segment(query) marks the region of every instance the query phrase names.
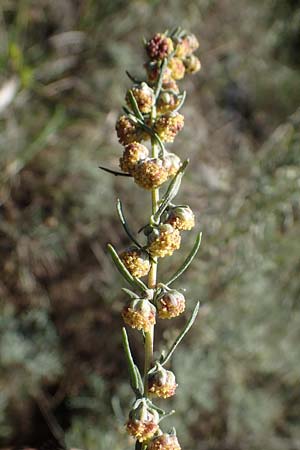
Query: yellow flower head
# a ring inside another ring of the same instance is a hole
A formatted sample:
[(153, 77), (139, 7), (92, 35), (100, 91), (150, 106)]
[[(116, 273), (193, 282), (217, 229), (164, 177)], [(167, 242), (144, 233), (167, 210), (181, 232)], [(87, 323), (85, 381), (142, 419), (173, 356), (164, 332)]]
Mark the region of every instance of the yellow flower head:
[(181, 240), (180, 232), (169, 224), (162, 224), (158, 226), (160, 227), (154, 229), (149, 236), (149, 241), (148, 248), (152, 256), (163, 257), (170, 255), (172, 255), (175, 250), (179, 249)]

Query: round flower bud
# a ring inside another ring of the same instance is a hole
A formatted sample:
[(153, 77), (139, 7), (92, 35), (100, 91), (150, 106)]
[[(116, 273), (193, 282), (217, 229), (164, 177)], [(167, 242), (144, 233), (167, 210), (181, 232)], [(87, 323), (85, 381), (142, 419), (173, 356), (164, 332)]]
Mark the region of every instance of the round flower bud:
[(177, 206), (173, 208), (170, 211), (168, 218), (166, 222), (170, 224), (175, 228), (181, 231), (186, 230), (191, 230), (195, 225), (195, 218), (193, 213), (189, 206)]
[(178, 316), (185, 311), (185, 298), (183, 294), (176, 290), (168, 290), (161, 295), (156, 301), (156, 305), (158, 313), (158, 317), (161, 319), (170, 319)]
[(179, 105), (180, 101), (180, 100), (176, 94), (171, 93), (162, 91), (159, 96), (157, 102), (157, 112), (160, 114), (171, 112)]
[(146, 299), (135, 299), (130, 302), (130, 304), (124, 307), (122, 312), (122, 316), (125, 323), (131, 327), (146, 332), (150, 330), (152, 326), (156, 324), (156, 308)]
[(157, 32), (146, 44), (146, 50), (148, 55), (150, 59), (157, 60), (161, 60), (167, 57), (172, 53), (174, 49), (172, 40), (164, 34), (158, 33)]
[(148, 148), (143, 145), (137, 142), (133, 142), (130, 144), (126, 145), (124, 150), (123, 155), (120, 159), (120, 167), (122, 171), (127, 172), (130, 174), (132, 174), (135, 168), (135, 167), (139, 161), (148, 157), (149, 153)]
[(188, 34), (182, 38), (178, 43), (176, 46), (175, 55), (180, 58), (183, 58), (187, 56), (192, 54), (199, 46), (199, 42), (194, 34)]
[(151, 410), (146, 406), (144, 402), (140, 402), (139, 406), (133, 409), (129, 414), (129, 418), (126, 424), (126, 429), (128, 433), (140, 442), (143, 442), (150, 439), (159, 429), (158, 423), (159, 421), (159, 415), (155, 410)]
[(150, 263), (148, 254), (144, 251), (135, 246), (131, 246), (125, 250), (120, 254), (120, 259), (133, 277), (140, 278), (147, 275), (150, 269)]
[(167, 153), (163, 158), (163, 163), (164, 167), (168, 170), (169, 177), (171, 177), (175, 176), (182, 164), (180, 159), (176, 154), (172, 153)]
[(137, 142), (148, 139), (149, 135), (143, 131), (143, 130), (130, 120), (127, 116), (123, 115), (117, 120), (116, 127), (117, 135), (121, 144), (126, 145), (136, 141)]
[(184, 118), (182, 114), (176, 113), (172, 113), (160, 116), (156, 121), (154, 127), (155, 130), (163, 142), (173, 142), (175, 137), (179, 131), (183, 128), (184, 124)]
[(181, 240), (180, 234), (178, 230), (174, 228), (169, 224), (162, 224), (158, 226), (160, 227), (154, 229), (151, 233), (148, 238), (149, 242), (148, 248), (152, 256), (163, 257), (170, 255), (172, 255), (175, 250), (179, 249)]
[(162, 184), (167, 180), (169, 175), (168, 170), (164, 167), (162, 159), (156, 158), (146, 158), (138, 163), (133, 171), (134, 181), (141, 187), (148, 190), (159, 187)]
[(152, 439), (148, 445), (147, 450), (181, 450), (181, 448), (178, 441), (176, 436), (164, 433), (159, 436)]
[(171, 71), (171, 77), (175, 80), (179, 80), (183, 78), (185, 73), (185, 66), (181, 59), (176, 57), (172, 57), (174, 58), (171, 58), (168, 64), (168, 67)]
[(197, 72), (201, 69), (201, 64), (199, 58), (194, 55), (189, 55), (191, 56), (187, 56), (183, 61), (185, 68), (187, 73), (193, 74)]
[(166, 398), (170, 397), (174, 395), (177, 387), (176, 381), (174, 373), (165, 369), (160, 365), (158, 364), (157, 370), (149, 375), (148, 380), (148, 391), (152, 394), (156, 395), (158, 397), (162, 398)]
[[(139, 85), (132, 88), (131, 91), (136, 101), (140, 111), (145, 114), (150, 113), (155, 100), (153, 89), (143, 82)], [(128, 91), (125, 98), (126, 102), (129, 107), (131, 107), (130, 96), (129, 91)]]
[[(151, 61), (145, 63), (144, 66), (146, 70), (148, 78), (149, 83), (152, 84), (156, 82), (157, 81), (160, 74), (160, 63), (159, 63)], [(171, 79), (171, 71), (170, 69), (166, 67), (164, 71), (163, 78), (163, 83), (168, 83)]]

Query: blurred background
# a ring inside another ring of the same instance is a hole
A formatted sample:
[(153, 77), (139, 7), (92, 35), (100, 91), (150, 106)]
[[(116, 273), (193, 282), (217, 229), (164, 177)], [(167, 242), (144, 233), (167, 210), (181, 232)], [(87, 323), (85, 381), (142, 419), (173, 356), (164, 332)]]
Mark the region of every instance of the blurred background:
[[(123, 284), (106, 253), (106, 242), (111, 242), (120, 250), (129, 243), (116, 217), (115, 200), (121, 196), (128, 219), (135, 230), (144, 224), (147, 194), (126, 178), (110, 176), (98, 169), (99, 163), (116, 169), (122, 149), (113, 130), (130, 83), (124, 69), (142, 78), (144, 58), (142, 39), (179, 24), (196, 34), (200, 42), (201, 72), (180, 82), (188, 95), (183, 111), (187, 123), (171, 150), (192, 160), (178, 198), (193, 208), (204, 239), (198, 257), (176, 287), (185, 287), (188, 304), (186, 316), (158, 326), (158, 350), (169, 344), (184, 324), (197, 299), (203, 304), (196, 324), (173, 358), (172, 368), (178, 376), (178, 395), (167, 404), (178, 411), (168, 424), (175, 425), (183, 448), (214, 450), (300, 450), (300, 238), (300, 0), (152, 0), (0, 0), (0, 424), (0, 448), (28, 447), (55, 450), (63, 444), (85, 450), (132, 449), (123, 427), (131, 397), (120, 337)], [(195, 232), (184, 236), (181, 252), (160, 264), (161, 279), (173, 272), (192, 246)], [(130, 335), (137, 361), (142, 362), (142, 346), (137, 333)]]

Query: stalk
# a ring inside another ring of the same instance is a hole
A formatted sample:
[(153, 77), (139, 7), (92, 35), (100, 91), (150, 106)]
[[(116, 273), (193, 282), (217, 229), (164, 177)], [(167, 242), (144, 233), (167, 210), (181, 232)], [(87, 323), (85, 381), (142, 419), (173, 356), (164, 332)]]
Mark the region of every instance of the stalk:
[[(142, 236), (136, 237), (126, 220), (120, 198), (117, 203), (117, 212), (124, 230), (133, 245), (118, 254), (112, 245), (107, 246), (115, 266), (133, 291), (127, 288), (122, 290), (131, 298), (122, 310), (122, 316), (126, 325), (143, 333), (144, 339), (144, 371), (140, 370), (131, 351), (126, 328), (122, 327), (123, 343), (128, 366), (131, 387), (135, 396), (126, 424), (127, 433), (136, 440), (135, 450), (180, 450), (175, 429), (171, 432), (163, 432), (161, 421), (175, 412), (167, 411), (156, 405), (156, 398), (168, 398), (174, 395), (177, 385), (174, 372), (163, 367), (169, 360), (194, 322), (199, 308), (198, 302), (189, 320), (170, 348), (154, 360), (154, 326), (157, 320), (171, 319), (182, 314), (185, 308), (185, 296), (179, 291), (168, 287), (186, 270), (195, 256), (200, 244), (201, 235), (198, 233), (193, 249), (170, 280), (158, 283), (157, 276), (158, 258), (169, 256), (180, 247), (181, 233), (192, 229), (195, 225), (194, 214), (187, 205), (176, 205), (173, 201), (177, 194), (188, 160), (181, 161), (180, 157), (165, 148), (165, 143), (172, 143), (177, 134), (183, 128), (184, 118), (178, 111), (185, 99), (185, 92), (181, 93), (176, 83), (185, 73), (196, 73), (200, 68), (200, 61), (193, 53), (199, 45), (195, 36), (178, 27), (171, 32), (157, 34), (145, 44), (149, 59), (146, 63), (147, 71), (147, 82), (141, 82), (130, 77), (135, 84), (128, 90), (125, 99), (127, 104), (123, 108), (125, 114), (117, 120), (116, 129), (119, 141), (125, 147), (120, 162), (121, 173), (111, 169), (102, 168), (108, 173), (133, 177), (137, 185), (151, 193), (151, 216), (148, 224), (140, 228), (144, 231), (146, 242), (144, 246), (140, 241)], [(160, 200), (159, 187), (167, 181), (168, 185)], [(151, 151), (140, 142), (151, 138)], [(139, 279), (148, 276), (146, 284)]]
[[(144, 388), (145, 394), (148, 398), (148, 391), (147, 374), (152, 365), (153, 359), (154, 335), (154, 327), (153, 325), (149, 331), (145, 333), (145, 341), (144, 348), (145, 352), (144, 367)], [(154, 257), (151, 262), (151, 266), (148, 277), (148, 288), (152, 289), (156, 287), (157, 281), (157, 257)], [(151, 190), (152, 210), (152, 214), (155, 214), (158, 208), (159, 200), (159, 188)], [(158, 156), (158, 152), (157, 145), (153, 137), (151, 140), (151, 149), (152, 157), (155, 158)], [(152, 108), (151, 115), (151, 126), (154, 122), (156, 117), (156, 105), (154, 104)]]

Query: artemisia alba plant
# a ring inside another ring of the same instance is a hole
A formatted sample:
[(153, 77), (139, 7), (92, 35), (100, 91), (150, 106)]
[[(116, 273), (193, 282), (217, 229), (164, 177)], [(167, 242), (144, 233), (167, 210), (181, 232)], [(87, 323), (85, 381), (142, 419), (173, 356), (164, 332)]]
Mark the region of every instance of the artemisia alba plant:
[[(154, 330), (157, 320), (173, 319), (184, 312), (186, 300), (181, 291), (170, 287), (173, 282), (185, 271), (193, 259), (200, 245), (201, 233), (198, 233), (193, 249), (174, 275), (167, 281), (157, 280), (157, 267), (159, 259), (170, 256), (180, 247), (181, 233), (192, 229), (195, 224), (194, 214), (188, 205), (177, 205), (173, 202), (179, 188), (188, 160), (182, 161), (180, 157), (167, 149), (165, 143), (172, 143), (184, 124), (184, 117), (179, 111), (185, 101), (185, 92), (181, 92), (177, 84), (186, 74), (192, 74), (200, 70), (200, 61), (193, 53), (198, 47), (196, 36), (178, 28), (171, 32), (158, 33), (144, 44), (148, 58), (144, 66), (147, 74), (145, 81), (137, 80), (128, 74), (133, 84), (126, 94), (125, 99), (124, 114), (119, 117), (116, 126), (117, 135), (123, 147), (123, 154), (120, 159), (121, 172), (105, 169), (114, 174), (131, 177), (137, 185), (150, 193), (152, 208), (152, 215), (138, 233), (144, 237), (144, 243), (140, 242), (131, 231), (124, 216), (121, 201), (117, 201), (117, 211), (125, 231), (132, 242), (131, 246), (118, 253), (110, 244), (109, 251), (117, 268), (131, 287), (122, 289), (129, 298), (121, 314), (126, 325), (139, 331), (144, 345), (144, 366), (142, 374), (132, 356), (125, 327), (123, 329), (123, 342), (129, 368), (131, 386), (136, 396), (125, 427), (127, 431), (136, 441), (135, 449), (146, 450), (179, 450), (180, 448), (175, 429), (163, 431), (161, 421), (175, 411), (167, 412), (155, 403), (156, 398), (167, 399), (175, 394), (177, 385), (174, 373), (165, 368), (177, 346), (193, 324), (200, 305), (196, 305), (190, 319), (169, 350), (163, 353), (158, 359), (154, 359)], [(165, 187), (162, 197), (158, 194), (161, 186)], [(147, 276), (147, 282), (140, 279)]]

